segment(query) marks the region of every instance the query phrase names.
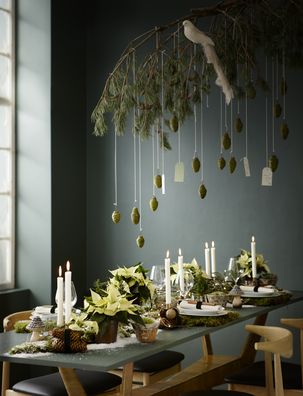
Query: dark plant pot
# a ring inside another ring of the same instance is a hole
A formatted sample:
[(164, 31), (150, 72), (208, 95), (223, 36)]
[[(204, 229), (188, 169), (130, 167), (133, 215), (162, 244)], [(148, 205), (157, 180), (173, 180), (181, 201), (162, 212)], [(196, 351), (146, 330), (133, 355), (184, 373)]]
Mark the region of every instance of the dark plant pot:
[[(111, 321), (107, 322), (101, 326), (100, 327), (99, 332), (96, 336), (95, 342), (98, 343), (112, 343), (116, 342), (117, 338), (118, 328), (118, 321), (116, 320), (109, 320)], [(106, 326), (106, 329), (104, 329), (104, 326)]]

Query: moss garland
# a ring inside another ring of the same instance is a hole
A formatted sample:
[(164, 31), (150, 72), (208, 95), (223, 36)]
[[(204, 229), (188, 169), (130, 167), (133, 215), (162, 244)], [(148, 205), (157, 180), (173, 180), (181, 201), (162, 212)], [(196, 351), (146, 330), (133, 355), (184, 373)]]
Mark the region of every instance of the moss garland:
[(228, 312), (228, 314), (223, 316), (211, 317), (213, 316), (205, 317), (192, 317), (194, 316), (181, 315), (181, 324), (184, 326), (192, 327), (196, 326), (200, 326), (215, 327), (223, 325), (232, 321), (238, 318), (240, 313), (236, 312)]

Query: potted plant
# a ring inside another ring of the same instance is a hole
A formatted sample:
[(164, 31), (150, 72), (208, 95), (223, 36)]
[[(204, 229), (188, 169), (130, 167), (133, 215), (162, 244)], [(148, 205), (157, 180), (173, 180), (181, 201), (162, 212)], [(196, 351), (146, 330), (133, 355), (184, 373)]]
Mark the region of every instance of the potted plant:
[[(271, 273), (270, 269), (267, 262), (264, 258), (262, 254), (256, 254), (256, 263), (257, 275), (260, 285), (271, 284), (276, 284), (277, 280), (277, 276)], [(236, 258), (236, 263), (239, 267), (239, 271), (240, 275), (244, 282), (249, 283), (252, 281), (252, 263), (251, 252), (246, 250), (242, 249), (240, 254)]]
[(91, 296), (86, 298), (85, 297), (84, 308), (89, 320), (97, 322), (99, 331), (96, 337), (96, 342), (102, 342), (106, 343), (115, 342), (117, 337), (118, 323), (120, 322), (126, 324), (130, 322), (140, 323), (143, 324), (143, 321), (140, 315), (139, 310), (140, 307), (134, 303), (134, 300), (129, 300), (126, 293), (122, 294), (121, 293), (114, 283), (109, 282), (105, 290), (100, 294), (91, 289)]
[(141, 305), (147, 302), (153, 298), (155, 290), (155, 287), (153, 283), (147, 276), (147, 271), (140, 262), (136, 266), (118, 268), (109, 272), (113, 275), (109, 280), (109, 283), (115, 287), (129, 299), (134, 301), (137, 304)]

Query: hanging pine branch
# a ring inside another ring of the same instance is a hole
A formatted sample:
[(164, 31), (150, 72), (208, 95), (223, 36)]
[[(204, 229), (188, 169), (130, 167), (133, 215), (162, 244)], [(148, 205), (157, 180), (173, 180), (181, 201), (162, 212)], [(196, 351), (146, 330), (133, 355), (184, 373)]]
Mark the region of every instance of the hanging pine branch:
[[(209, 94), (211, 81), (216, 77), (212, 65), (206, 63), (205, 55), (199, 45), (195, 57), (191, 48), (192, 44), (183, 36), (182, 21), (187, 20), (196, 21), (210, 15), (212, 20), (207, 34), (215, 44), (216, 53), (224, 67), (227, 79), (231, 85), (236, 98), (244, 98), (247, 91), (251, 92), (260, 86), (266, 93), (270, 89), (259, 68), (256, 54), (259, 49), (263, 49), (264, 53), (270, 57), (274, 57), (286, 67), (303, 67), (303, 0), (280, 1), (276, 0), (226, 0), (214, 6), (191, 10), (191, 14), (183, 17), (166, 25), (149, 31), (136, 38), (127, 46), (107, 80), (101, 96), (92, 114), (95, 135), (100, 136), (104, 135), (108, 129), (106, 113), (111, 113), (115, 131), (119, 135), (124, 133), (128, 115), (135, 110), (136, 118), (133, 132), (143, 138), (148, 138), (157, 120), (162, 117), (161, 100), (161, 72), (159, 66), (160, 53), (164, 50), (164, 112), (165, 124), (173, 131), (177, 123), (181, 124), (193, 114), (193, 104), (201, 101), (201, 92)], [(137, 66), (136, 81), (132, 81), (132, 53), (143, 49), (145, 44), (153, 40), (160, 31), (161, 35), (157, 48), (144, 55), (141, 64)], [(166, 148), (170, 147), (168, 134), (165, 130), (164, 138), (159, 140)], [(180, 38), (177, 49), (172, 46), (179, 28)], [(193, 67), (195, 63), (199, 71), (203, 62), (205, 63), (203, 75), (196, 72)], [(256, 76), (255, 81), (250, 80), (252, 74)], [(227, 34), (225, 36), (225, 21)]]

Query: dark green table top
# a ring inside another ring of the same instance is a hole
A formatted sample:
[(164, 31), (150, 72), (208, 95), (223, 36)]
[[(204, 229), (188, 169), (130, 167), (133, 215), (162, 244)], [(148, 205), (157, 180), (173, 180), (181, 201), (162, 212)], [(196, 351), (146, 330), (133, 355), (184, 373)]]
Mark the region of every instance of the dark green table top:
[(303, 300), (303, 291), (292, 291), (292, 297), (287, 303), (263, 307), (254, 307), (242, 309), (237, 311), (240, 314), (238, 318), (222, 326), (212, 327), (202, 327), (180, 328), (159, 331), (156, 342), (149, 344), (134, 343), (120, 348), (111, 348), (88, 351), (84, 353), (69, 354), (51, 353), (34, 355), (34, 354), (18, 356), (18, 354), (14, 355), (10, 355), (7, 353), (10, 348), (25, 341), (29, 336), (25, 334), (17, 334), (14, 332), (0, 333), (0, 360), (24, 364), (29, 364), (59, 367), (68, 367), (92, 370), (107, 371), (114, 368), (123, 366), (125, 363), (138, 360), (167, 349), (172, 348), (201, 336), (212, 333), (233, 325), (286, 306)]

